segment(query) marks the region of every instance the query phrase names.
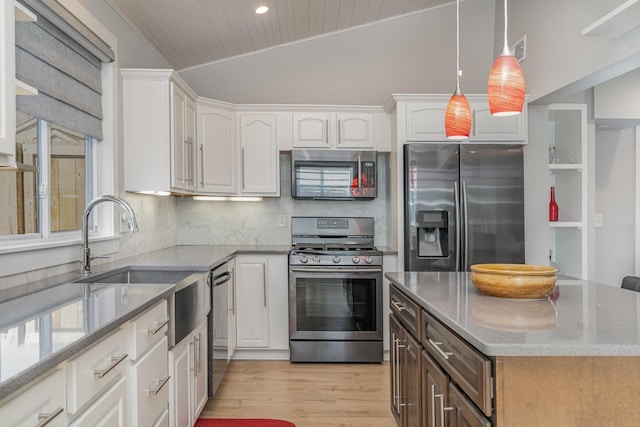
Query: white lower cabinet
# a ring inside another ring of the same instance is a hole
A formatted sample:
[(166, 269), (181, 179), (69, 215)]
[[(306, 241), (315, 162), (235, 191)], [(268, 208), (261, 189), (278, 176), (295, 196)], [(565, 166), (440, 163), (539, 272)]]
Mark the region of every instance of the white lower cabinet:
[(169, 379), (167, 354), (168, 350), (168, 340), (166, 336), (136, 362), (132, 365), (131, 374), (131, 415), (132, 425), (143, 426), (152, 426), (168, 408), (168, 383)]
[(38, 425), (45, 420), (49, 420), (48, 427), (66, 426), (67, 415), (66, 414), (66, 394), (61, 392), (52, 392), (52, 390), (64, 390), (66, 378), (64, 368), (56, 370), (48, 376), (4, 404), (0, 408), (0, 424), (5, 425), (19, 427), (32, 427)]
[(289, 346), (288, 323), (288, 267), (286, 255), (237, 255), (235, 261), (236, 276), (235, 278), (237, 342), (237, 349), (273, 350), (288, 351)]
[(121, 378), (110, 388), (103, 394), (78, 417), (68, 426), (73, 427), (93, 427), (98, 426), (121, 427), (129, 426), (128, 409), (129, 405), (128, 398), (128, 391), (127, 376)]
[(190, 427), (194, 425), (207, 400), (207, 323), (205, 319), (194, 331), (169, 351), (169, 373), (170, 377), (169, 404), (170, 411), (169, 424), (174, 427)]

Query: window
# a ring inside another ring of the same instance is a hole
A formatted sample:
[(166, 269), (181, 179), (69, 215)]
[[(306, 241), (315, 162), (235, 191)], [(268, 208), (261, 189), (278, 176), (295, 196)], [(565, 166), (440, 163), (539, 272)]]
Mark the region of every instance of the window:
[(18, 0), (37, 17), (36, 22), (15, 22), (15, 78), (38, 90), (37, 95), (17, 95), (16, 100), (16, 162), (21, 166), (16, 170), (0, 172), (0, 241), (14, 239), (47, 239), (59, 235), (78, 233), (85, 205), (94, 195), (94, 165), (98, 163), (95, 157), (97, 140), (102, 140), (102, 63), (113, 61), (115, 57), (109, 46), (58, 2), (54, 0)]

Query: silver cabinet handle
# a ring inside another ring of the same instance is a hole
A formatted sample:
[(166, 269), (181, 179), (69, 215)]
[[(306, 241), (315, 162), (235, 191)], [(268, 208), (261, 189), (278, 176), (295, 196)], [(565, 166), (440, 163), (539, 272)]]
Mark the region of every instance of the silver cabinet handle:
[(342, 145), (341, 136), (341, 120), (337, 120), (337, 143), (338, 145)]
[(195, 346), (196, 352), (196, 368), (197, 372), (201, 372), (202, 371), (201, 348), (201, 339), (199, 335), (197, 337), (193, 337), (197, 345)]
[(246, 148), (242, 147), (241, 152), (242, 176), (242, 190), (244, 191), (246, 190), (245, 181), (245, 149)]
[(440, 342), (435, 342), (431, 339), (429, 337), (428, 341), (437, 352), (446, 360), (450, 357), (449, 356), (453, 355), (453, 353), (443, 351), (439, 346), (443, 344)]
[(55, 419), (56, 417), (62, 413), (63, 413), (64, 409), (63, 407), (59, 407), (50, 413), (39, 413), (38, 416), (38, 421), (39, 421), (36, 427), (41, 427), (45, 426)]
[(166, 385), (170, 378), (170, 376), (167, 376), (164, 378), (156, 380), (159, 381), (159, 385), (154, 389), (150, 389), (146, 391), (151, 395), (157, 395), (164, 386)]
[(400, 312), (407, 309), (402, 305), (402, 304), (392, 299), (391, 304), (396, 310)]
[(205, 171), (204, 154), (204, 146), (202, 143), (199, 148), (200, 152), (200, 163), (201, 167), (200, 186), (202, 188), (204, 188), (204, 175)]
[(431, 416), (431, 421), (430, 425), (431, 427), (435, 427), (436, 420), (435, 413), (435, 386), (433, 383), (431, 386), (431, 395), (430, 402), (431, 406), (430, 410)]
[(441, 415), (440, 419), (440, 423), (441, 427), (445, 427), (445, 416), (444, 412), (447, 411), (451, 411), (455, 408), (451, 407), (445, 407), (444, 404), (444, 395), (442, 394), (438, 394), (434, 397), (440, 399), (440, 415)]
[(128, 355), (129, 354), (125, 353), (121, 356), (115, 356), (111, 357), (111, 363), (107, 368), (100, 370), (95, 370), (93, 371), (94, 375), (95, 376), (99, 379), (103, 378), (105, 376), (119, 364), (125, 360), (128, 356)]
[(157, 327), (154, 329), (147, 329), (147, 332), (152, 335), (154, 335), (158, 333), (163, 327), (169, 323), (169, 319), (165, 319), (167, 320), (160, 321), (156, 321)]
[(329, 137), (328, 133), (329, 127), (329, 121), (327, 118), (325, 121), (325, 143), (328, 147), (329, 143), (328, 138)]
[(267, 282), (266, 273), (267, 265), (265, 262), (263, 270), (263, 306), (266, 307), (267, 307)]

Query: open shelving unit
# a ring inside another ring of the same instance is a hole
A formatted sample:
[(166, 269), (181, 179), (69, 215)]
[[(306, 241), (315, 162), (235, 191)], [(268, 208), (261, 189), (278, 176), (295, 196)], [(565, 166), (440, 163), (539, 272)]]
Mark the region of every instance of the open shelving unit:
[(558, 267), (558, 274), (584, 279), (588, 276), (588, 265), (587, 200), (588, 196), (587, 185), (587, 137), (586, 104), (551, 104), (549, 108), (549, 185), (555, 187), (556, 199), (559, 206), (559, 222), (549, 222), (549, 236), (551, 261)]

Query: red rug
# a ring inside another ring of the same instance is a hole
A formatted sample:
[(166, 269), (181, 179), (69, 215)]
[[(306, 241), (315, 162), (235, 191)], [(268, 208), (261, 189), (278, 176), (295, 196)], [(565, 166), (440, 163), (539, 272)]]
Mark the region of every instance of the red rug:
[(293, 423), (286, 421), (271, 419), (238, 419), (224, 418), (208, 419), (200, 418), (195, 422), (195, 427), (296, 427)]

